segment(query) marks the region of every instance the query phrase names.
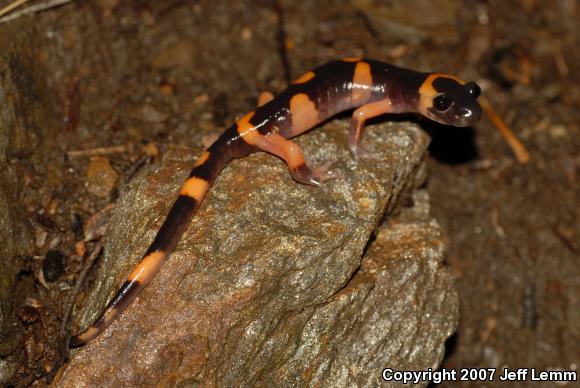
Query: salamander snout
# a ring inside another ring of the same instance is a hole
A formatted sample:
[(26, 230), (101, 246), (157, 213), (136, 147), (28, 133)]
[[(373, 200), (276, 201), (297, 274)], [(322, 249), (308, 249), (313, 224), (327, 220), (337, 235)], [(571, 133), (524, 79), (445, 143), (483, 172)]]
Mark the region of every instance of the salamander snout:
[(480, 87), (474, 82), (469, 82), (463, 85), (464, 94), (459, 93), (457, 97), (458, 102), (456, 119), (459, 125), (455, 124), (457, 126), (468, 126), (480, 120), (482, 112), (481, 108), (477, 100), (481, 93)]
[(470, 82), (464, 83), (452, 77), (446, 76), (436, 76), (430, 83), (430, 87), (423, 87), (421, 93), (418, 111), (425, 116), (435, 121), (448, 125), (459, 127), (465, 127), (471, 125), (480, 120), (482, 114), (482, 110), (477, 100), (481, 92), (479, 86), (474, 82)]
[(473, 104), (466, 105), (460, 106), (457, 110), (457, 115), (455, 118), (456, 123), (452, 125), (461, 127), (470, 125), (480, 120), (482, 114), (482, 110), (476, 100)]

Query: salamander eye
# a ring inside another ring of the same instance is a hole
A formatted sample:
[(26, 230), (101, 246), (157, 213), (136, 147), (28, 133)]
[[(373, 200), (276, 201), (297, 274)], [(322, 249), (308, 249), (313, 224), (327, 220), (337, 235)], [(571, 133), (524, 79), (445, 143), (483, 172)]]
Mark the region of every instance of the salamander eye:
[(464, 85), (464, 88), (468, 96), (475, 98), (479, 97), (481, 93), (481, 90), (479, 86), (474, 82), (469, 82)]
[(433, 102), (433, 106), (439, 111), (446, 111), (451, 105), (453, 101), (453, 100), (449, 95), (445, 94), (441, 94), (434, 98)]

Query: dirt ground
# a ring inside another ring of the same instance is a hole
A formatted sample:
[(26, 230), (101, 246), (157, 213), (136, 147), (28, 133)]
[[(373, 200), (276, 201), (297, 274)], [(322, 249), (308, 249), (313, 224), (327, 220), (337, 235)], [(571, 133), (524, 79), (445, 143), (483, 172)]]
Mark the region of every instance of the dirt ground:
[[(369, 0), (335, 1), (138, 1), (78, 1), (12, 22), (28, 25), (37, 62), (46, 72), (46, 96), (59, 124), (39, 129), (31, 151), (13, 153), (11, 161), (22, 178), (19, 202), (29, 217), (36, 250), (21, 258), (14, 308), (25, 333), (26, 351), (14, 381), (18, 385), (44, 385), (57, 356), (45, 348), (60, 327), (68, 297), (89, 256), (96, 249), (103, 233), (99, 225), (106, 222), (120, 191), (138, 170), (155, 160), (170, 144), (200, 146), (253, 106), (260, 90), (281, 91), (285, 83), (310, 67), (338, 57), (360, 55), (418, 69), (443, 71), (478, 82), (498, 113), (526, 146), (531, 158), (527, 164), (519, 164), (488, 118), (469, 129), (450, 128), (420, 121), (432, 137), (429, 187), (433, 213), (446, 231), (449, 242), (448, 264), (455, 274), (461, 302), (461, 326), (450, 342), (443, 368), (538, 368), (542, 370), (577, 370), (580, 363), (580, 235), (578, 177), (580, 162), (580, 55), (579, 6), (572, 0), (545, 2), (535, 0), (429, 1), (385, 2)], [(82, 289), (91, 287), (90, 273)]]

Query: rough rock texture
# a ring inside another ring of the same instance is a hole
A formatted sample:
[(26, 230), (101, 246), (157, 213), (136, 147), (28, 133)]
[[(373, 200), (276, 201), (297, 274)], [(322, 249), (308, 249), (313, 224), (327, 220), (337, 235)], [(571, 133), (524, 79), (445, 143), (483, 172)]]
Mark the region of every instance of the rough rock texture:
[(39, 90), (40, 76), (45, 76), (34, 67), (38, 66), (29, 42), (31, 38), (31, 28), (22, 23), (4, 24), (0, 30), (0, 90), (0, 159), (16, 156), (29, 156), (38, 142), (39, 122), (46, 118), (41, 102), (44, 97), (43, 93)]
[[(298, 140), (314, 165), (330, 159), (338, 159), (336, 167), (344, 176), (329, 183), (326, 191), (294, 183), (282, 162), (267, 154), (257, 154), (231, 163), (222, 174), (173, 255), (141, 295), (103, 335), (71, 355), (71, 360), (57, 382), (58, 386), (109, 385), (138, 386), (177, 385), (243, 386), (262, 385), (291, 386), (374, 386), (379, 382), (382, 368), (420, 369), (437, 366), (442, 357), (444, 340), (453, 332), (458, 317), (457, 300), (448, 272), (440, 267), (444, 247), (437, 224), (429, 220), (425, 195), (418, 210), (404, 211), (397, 222), (388, 221), (373, 243), (368, 245), (380, 220), (394, 209), (398, 198), (415, 187), (428, 137), (413, 124), (385, 124), (369, 128), (366, 141), (380, 152), (381, 159), (354, 163), (345, 146), (348, 122), (334, 121)], [(188, 150), (169, 150), (154, 172), (145, 173), (133, 180), (119, 202), (107, 234), (108, 242), (95, 286), (79, 317), (82, 328), (93, 321), (150, 243), (195, 158)]]
[(24, 225), (18, 208), (14, 206), (14, 202), (3, 184), (8, 181), (6, 174), (0, 172), (0, 302), (0, 385), (9, 381), (16, 370), (22, 354), (22, 346), (19, 340), (19, 327), (13, 314), (13, 305), (14, 283), (17, 269), (12, 259), (16, 255), (28, 251), (30, 247), (30, 237)]
[(16, 202), (22, 183), (18, 178), (18, 174), (8, 160), (12, 157), (29, 155), (33, 150), (36, 138), (35, 123), (37, 119), (34, 102), (37, 98), (32, 68), (32, 52), (28, 46), (21, 43), (31, 38), (28, 34), (31, 29), (19, 23), (14, 23), (9, 26), (5, 25), (0, 28), (0, 99), (0, 384), (8, 383), (14, 373), (22, 356), (23, 347), (19, 340), (19, 327), (13, 314), (13, 305), (14, 281), (18, 268), (12, 257), (30, 252), (31, 246), (31, 237), (22, 211)]

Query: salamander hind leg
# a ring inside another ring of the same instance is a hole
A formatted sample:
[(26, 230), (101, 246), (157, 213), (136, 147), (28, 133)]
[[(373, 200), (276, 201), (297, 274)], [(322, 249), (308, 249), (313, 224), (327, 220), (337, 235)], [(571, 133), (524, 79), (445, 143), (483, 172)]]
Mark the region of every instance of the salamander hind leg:
[(295, 169), (290, 169), (291, 174), (295, 180), (301, 183), (308, 184), (319, 187), (324, 187), (322, 183), (328, 180), (340, 178), (340, 175), (338, 171), (331, 168), (333, 163), (328, 161), (317, 167), (313, 168), (308, 166), (306, 162), (299, 166)]
[(327, 162), (320, 166), (315, 168), (310, 167), (306, 161), (302, 150), (299, 145), (277, 133), (271, 133), (256, 139), (255, 144), (259, 149), (273, 154), (284, 160), (287, 164), (293, 178), (300, 183), (321, 187), (324, 181), (337, 178), (338, 174), (334, 171), (330, 169), (331, 163)]

